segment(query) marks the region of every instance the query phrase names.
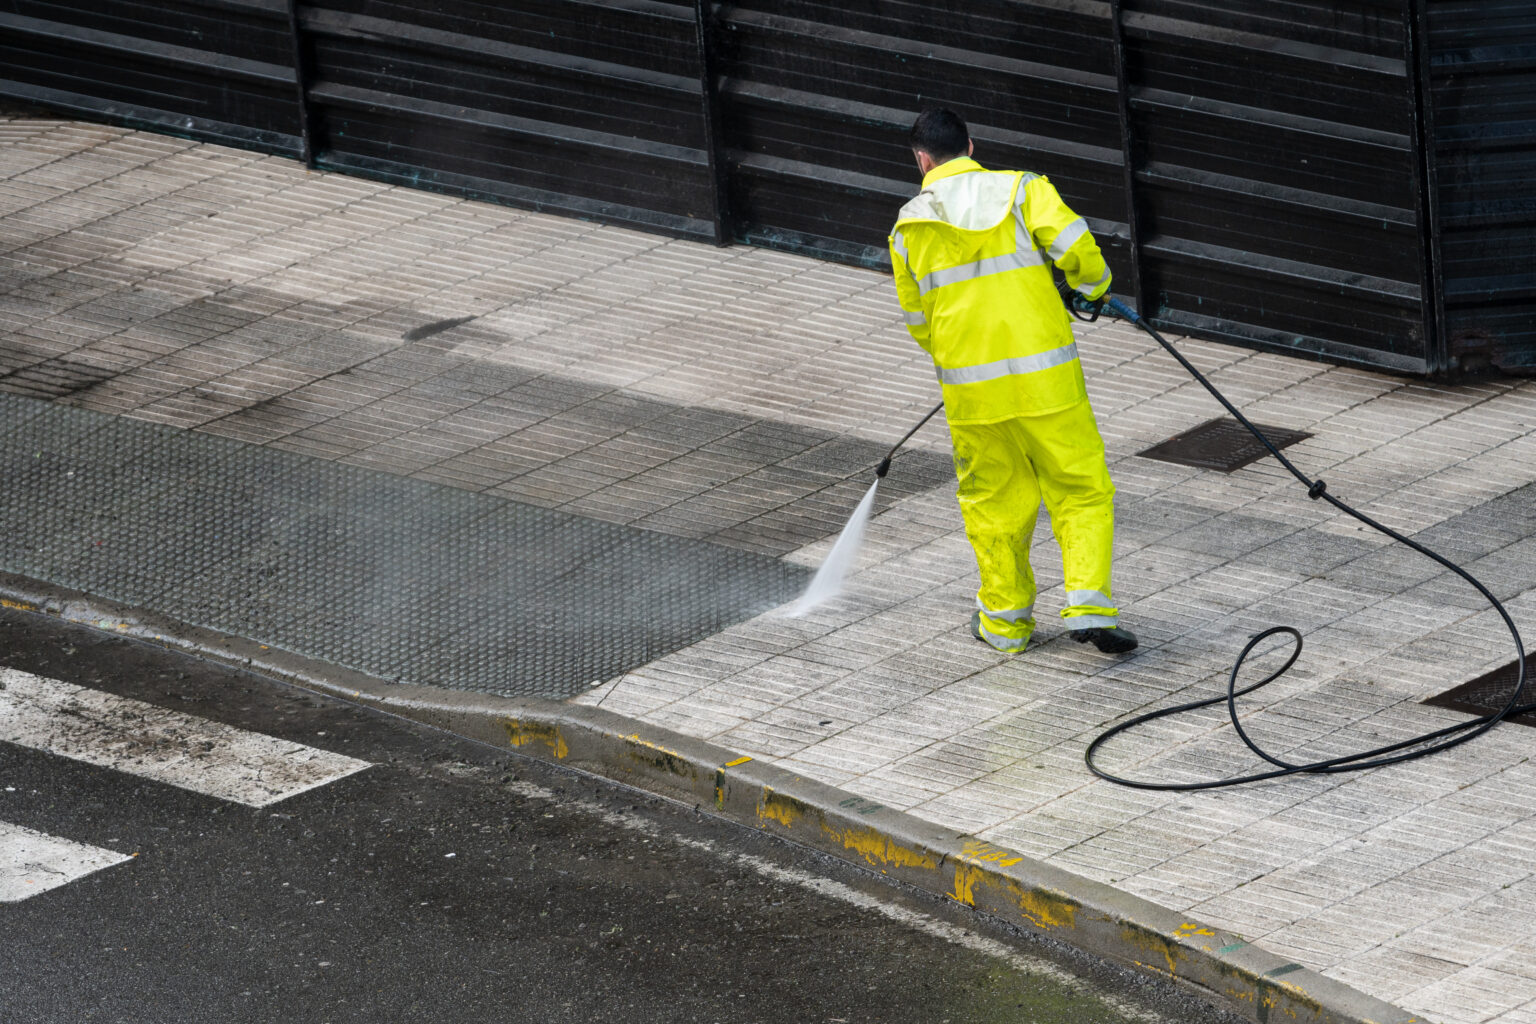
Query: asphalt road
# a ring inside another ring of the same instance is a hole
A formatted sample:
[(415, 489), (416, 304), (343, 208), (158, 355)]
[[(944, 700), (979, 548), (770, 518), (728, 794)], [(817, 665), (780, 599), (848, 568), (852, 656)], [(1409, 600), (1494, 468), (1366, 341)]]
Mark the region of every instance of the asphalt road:
[(188, 764), (213, 743), (162, 727), (152, 738), (129, 722), (103, 767), (48, 748), (73, 727), (65, 721), (22, 743), (0, 741), (0, 824), (87, 845), (120, 861), (0, 906), (0, 1021), (33, 1024), (208, 1021), (397, 1022), (731, 1022), (1100, 1024), (1234, 1021), (1169, 988), (1020, 935), (836, 861), (672, 803), (156, 647), (26, 613), (0, 609), (0, 661), (14, 702), (34, 678), (75, 684), (208, 720), (364, 760), (368, 766), (259, 808), (131, 773), (144, 750), (188, 745)]

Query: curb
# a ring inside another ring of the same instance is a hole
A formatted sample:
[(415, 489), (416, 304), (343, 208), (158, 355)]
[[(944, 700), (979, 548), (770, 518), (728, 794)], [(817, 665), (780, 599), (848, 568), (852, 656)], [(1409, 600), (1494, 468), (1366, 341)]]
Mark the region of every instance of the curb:
[(1262, 949), (1225, 930), (1208, 927), (1133, 895), (698, 739), (598, 709), (541, 698), (505, 698), (389, 682), (360, 672), (7, 572), (0, 572), (0, 606), (99, 628), (267, 675), (308, 689), (696, 805), (727, 819), (784, 837), (981, 911), (1003, 921), (1144, 972), (1186, 985), (1258, 1024), (1430, 1024), (1421, 1018)]

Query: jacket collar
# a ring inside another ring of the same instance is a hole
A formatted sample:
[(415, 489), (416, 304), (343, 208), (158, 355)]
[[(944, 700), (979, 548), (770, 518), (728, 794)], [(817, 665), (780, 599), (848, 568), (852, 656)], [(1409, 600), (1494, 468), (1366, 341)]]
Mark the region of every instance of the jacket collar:
[(922, 182), (922, 186), (925, 190), (932, 184), (945, 178), (974, 171), (984, 170), (980, 164), (970, 157), (957, 157), (934, 168), (925, 175)]

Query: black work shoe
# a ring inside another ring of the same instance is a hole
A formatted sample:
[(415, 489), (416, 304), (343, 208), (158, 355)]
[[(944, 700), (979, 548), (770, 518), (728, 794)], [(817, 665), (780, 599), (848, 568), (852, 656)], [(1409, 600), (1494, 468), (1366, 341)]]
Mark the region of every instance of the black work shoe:
[(1086, 629), (1072, 630), (1069, 635), (1079, 643), (1092, 643), (1103, 653), (1117, 654), (1132, 651), (1138, 647), (1138, 638), (1130, 631), (1122, 627), (1096, 627)]

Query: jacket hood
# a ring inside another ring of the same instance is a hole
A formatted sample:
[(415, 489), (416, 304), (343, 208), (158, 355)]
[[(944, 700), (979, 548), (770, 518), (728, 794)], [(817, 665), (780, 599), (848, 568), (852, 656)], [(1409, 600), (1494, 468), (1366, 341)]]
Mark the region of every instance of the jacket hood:
[(1021, 176), (1015, 173), (988, 172), (971, 158), (961, 157), (936, 167), (925, 176), (922, 191), (900, 209), (898, 223), (913, 220), (938, 221), (963, 230), (982, 231), (994, 228), (1010, 215)]

